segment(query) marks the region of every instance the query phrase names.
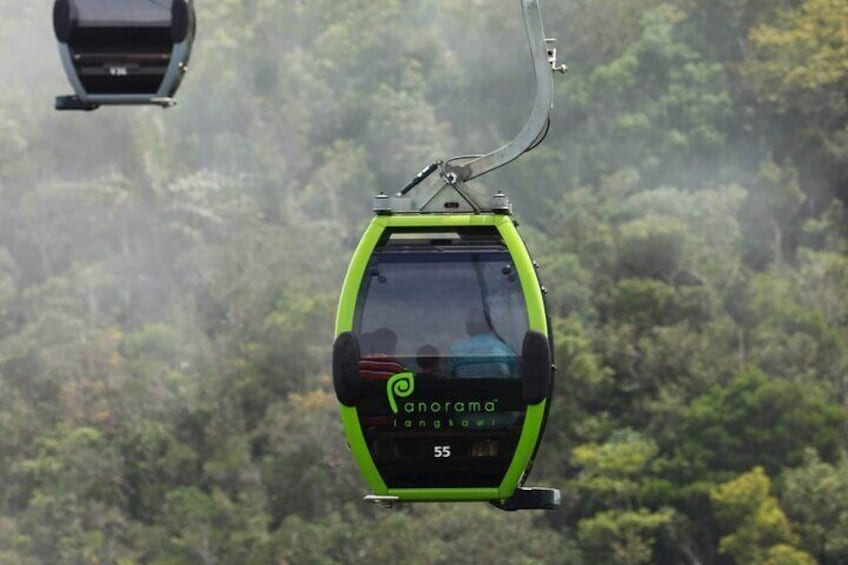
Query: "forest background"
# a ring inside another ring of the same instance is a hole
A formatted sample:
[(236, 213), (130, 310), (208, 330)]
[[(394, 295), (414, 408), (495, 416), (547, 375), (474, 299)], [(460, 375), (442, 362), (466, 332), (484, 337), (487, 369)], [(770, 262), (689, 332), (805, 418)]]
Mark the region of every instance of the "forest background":
[(563, 489), (561, 510), (507, 514), (485, 505), (423, 505), (385, 512), (359, 501), (366, 488), (345, 446), (329, 375), (334, 309), (348, 258), (369, 217), (372, 194), (398, 188), (428, 163), (451, 154), (487, 151), (515, 135), (530, 110), (533, 82), (518, 1), (484, 0), (223, 0), (198, 3), (198, 39), (176, 109), (102, 109), (90, 114), (56, 113), (51, 98), (68, 91), (52, 34), (49, 2), (0, 1), (0, 437), (0, 564), (564, 563), (848, 563), (848, 0), (548, 0), (542, 5), (545, 24), (572, 72), (558, 81), (551, 134), (535, 152), (484, 180), (486, 188), (506, 190), (516, 203), (522, 233), (540, 264), (555, 319), (558, 373), (554, 408), (531, 482)]

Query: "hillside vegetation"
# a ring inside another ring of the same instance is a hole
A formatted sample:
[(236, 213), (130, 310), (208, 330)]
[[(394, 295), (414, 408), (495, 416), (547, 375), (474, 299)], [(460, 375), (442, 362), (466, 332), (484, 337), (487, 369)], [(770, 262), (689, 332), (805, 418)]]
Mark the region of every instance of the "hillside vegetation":
[(48, 2), (0, 2), (0, 331), (0, 564), (6, 564), (567, 563), (848, 564), (848, 0), (546, 0), (542, 14), (571, 72), (559, 78), (551, 134), (537, 150), (480, 182), (509, 194), (549, 292), (556, 334), (557, 384), (551, 417), (531, 482), (563, 489), (560, 511), (506, 514), (486, 505), (421, 505), (385, 512), (359, 501), (366, 488), (345, 444), (329, 374), (334, 311), (347, 261), (370, 216), (371, 194), (398, 188), (436, 158), (492, 150), (518, 132), (530, 109), (533, 83), (518, 2), (424, 0), (198, 1), (198, 40), (177, 109), (107, 109), (66, 115), (52, 111), (52, 96), (69, 91), (55, 49)]

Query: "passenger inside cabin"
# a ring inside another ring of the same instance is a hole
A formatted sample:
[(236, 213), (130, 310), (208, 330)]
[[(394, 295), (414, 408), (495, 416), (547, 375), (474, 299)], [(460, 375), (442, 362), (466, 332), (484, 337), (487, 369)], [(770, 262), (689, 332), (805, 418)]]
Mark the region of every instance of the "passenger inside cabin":
[(387, 380), (395, 374), (406, 371), (404, 366), (394, 358), (397, 345), (397, 335), (387, 327), (380, 327), (370, 333), (364, 333), (361, 338), (361, 344), (362, 358), (359, 364), (360, 377), (365, 380)]
[(429, 343), (420, 347), (416, 354), (416, 360), (419, 368), (418, 375), (423, 377), (434, 378), (441, 378), (441, 371), (439, 365), (440, 358), (438, 349)]
[(518, 358), (515, 352), (498, 337), (485, 313), (482, 309), (476, 308), (469, 311), (466, 320), (466, 331), (469, 337), (453, 345), (449, 352), (446, 371), (451, 378), (465, 379), (486, 378), (509, 378), (514, 376)]

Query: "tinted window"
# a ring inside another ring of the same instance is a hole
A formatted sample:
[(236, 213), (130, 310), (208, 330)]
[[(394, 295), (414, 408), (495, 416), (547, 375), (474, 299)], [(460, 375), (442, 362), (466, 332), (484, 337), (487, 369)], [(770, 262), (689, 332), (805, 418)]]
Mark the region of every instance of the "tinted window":
[(358, 327), (363, 353), (382, 353), (398, 358), (416, 372), (437, 372), (441, 377), (463, 379), (516, 377), (517, 359), (528, 324), (523, 294), (511, 257), (505, 249), (473, 251), (385, 251), (376, 253), (371, 259), (363, 285), (359, 306)]
[(171, 18), (171, 0), (73, 0), (77, 12), (79, 25), (84, 26), (107, 26), (127, 24), (143, 26), (170, 26)]

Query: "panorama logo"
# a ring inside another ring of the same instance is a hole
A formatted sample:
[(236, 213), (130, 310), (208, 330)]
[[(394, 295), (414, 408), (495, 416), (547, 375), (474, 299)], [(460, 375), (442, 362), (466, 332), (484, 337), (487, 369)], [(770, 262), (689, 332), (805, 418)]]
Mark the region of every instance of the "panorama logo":
[(491, 429), (514, 423), (514, 416), (508, 413), (497, 415), (498, 398), (485, 401), (417, 401), (407, 400), (415, 391), (415, 379), (413, 373), (408, 371), (393, 375), (387, 382), (386, 389), (387, 398), (392, 411), (397, 416), (393, 426), (411, 429)]
[(399, 410), (397, 403), (397, 398), (406, 398), (413, 394), (415, 387), (415, 381), (413, 372), (408, 371), (393, 375), (387, 382), (387, 394), (390, 406), (394, 414), (398, 414)]

